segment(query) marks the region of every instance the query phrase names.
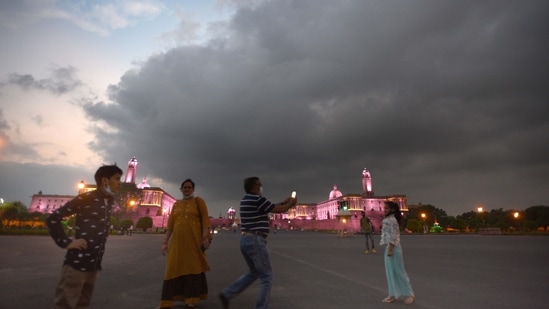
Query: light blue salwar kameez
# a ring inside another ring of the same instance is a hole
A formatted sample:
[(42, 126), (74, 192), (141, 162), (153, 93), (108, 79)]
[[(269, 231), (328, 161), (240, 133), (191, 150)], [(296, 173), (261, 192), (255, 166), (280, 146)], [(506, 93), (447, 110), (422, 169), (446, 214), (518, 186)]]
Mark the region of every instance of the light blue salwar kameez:
[[(382, 231), (380, 245), (386, 245), (385, 253), (384, 257), (386, 274), (388, 285), (388, 289), (389, 295), (397, 298), (401, 296), (415, 296), (407, 273), (404, 266), (402, 251), (400, 244), (400, 236), (399, 225), (396, 219), (392, 214), (382, 220)], [(388, 256), (389, 244), (393, 244), (394, 246), (392, 256)]]

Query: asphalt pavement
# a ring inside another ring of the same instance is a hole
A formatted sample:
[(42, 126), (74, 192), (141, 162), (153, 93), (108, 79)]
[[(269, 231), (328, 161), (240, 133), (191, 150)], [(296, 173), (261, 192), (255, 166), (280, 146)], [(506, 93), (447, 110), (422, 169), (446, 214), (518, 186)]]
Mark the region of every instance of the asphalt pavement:
[[(407, 305), (401, 301), (389, 304), (381, 303), (387, 292), (383, 260), (384, 248), (378, 248), (377, 254), (364, 254), (364, 236), (358, 235), (346, 238), (322, 232), (279, 231), (269, 236), (268, 242), (275, 274), (269, 309), (412, 308), (511, 308), (549, 308), (549, 237), (539, 236), (427, 235), (401, 235), (405, 263), (416, 297), (415, 304)], [(92, 302), (91, 309), (154, 309), (158, 305), (164, 269), (164, 258), (160, 252), (162, 234), (136, 234), (132, 236), (111, 236), (108, 241), (102, 270), (99, 275)], [(65, 253), (47, 236), (0, 236), (0, 309), (30, 308), (35, 309), (52, 308), (53, 295)], [(223, 308), (216, 297), (220, 291), (244, 272), (246, 267), (238, 247), (240, 234), (226, 231), (215, 235), (211, 248), (206, 252), (212, 270), (207, 273), (210, 295), (198, 308), (208, 309)], [(259, 285), (255, 284), (231, 301), (230, 309), (253, 309)], [(179, 302), (174, 308), (184, 308)], [(374, 239), (379, 244), (379, 234)]]

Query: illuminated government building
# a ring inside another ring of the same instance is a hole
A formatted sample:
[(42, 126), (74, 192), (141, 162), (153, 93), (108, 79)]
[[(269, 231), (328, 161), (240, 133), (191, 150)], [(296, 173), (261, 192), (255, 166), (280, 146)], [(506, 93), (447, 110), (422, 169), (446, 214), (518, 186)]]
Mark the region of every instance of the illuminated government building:
[[(127, 194), (123, 201), (128, 204), (121, 208), (122, 205), (116, 205), (115, 208), (120, 209), (126, 209), (122, 219), (131, 219), (136, 224), (139, 218), (147, 216), (152, 218), (154, 227), (164, 227), (167, 223), (167, 218), (176, 199), (160, 187), (152, 187), (147, 183), (146, 176), (141, 182), (137, 184), (136, 183), (138, 161), (134, 156), (128, 163), (124, 180), (120, 187), (119, 194)], [(70, 195), (54, 195), (44, 194), (40, 191), (38, 194), (34, 194), (29, 208), (29, 212), (38, 211), (45, 213), (51, 213), (75, 197)], [(78, 195), (98, 188), (95, 183), (87, 183), (82, 180), (78, 185)]]
[(355, 231), (360, 231), (360, 220), (363, 211), (371, 220), (375, 231), (379, 233), (384, 213), (383, 209), (385, 201), (392, 201), (398, 203), (402, 212), (407, 213), (408, 211), (406, 195), (399, 194), (395, 195), (376, 196), (373, 191), (371, 174), (368, 169), (363, 169), (362, 174), (362, 193), (343, 194), (335, 184), (328, 196), (327, 200), (318, 203), (310, 204), (299, 204), (284, 214), (271, 214), (271, 217), (283, 228), (290, 228), (328, 230), (333, 230), (337, 229), (342, 217), (347, 219), (347, 229)]
[[(366, 168), (362, 172), (362, 193), (343, 194), (335, 184), (328, 195), (328, 200), (317, 203), (301, 203), (284, 214), (271, 214), (272, 228), (312, 230), (331, 230), (338, 229), (343, 218), (347, 229), (354, 231), (360, 231), (359, 223), (362, 211), (371, 219), (375, 231), (379, 232), (382, 219), (384, 215), (383, 210), (384, 202), (390, 200), (398, 203), (403, 213), (408, 211), (406, 195), (394, 195), (376, 196), (373, 190), (371, 173)], [(135, 224), (139, 218), (147, 216), (152, 218), (154, 228), (163, 227), (167, 224), (167, 218), (176, 199), (159, 187), (151, 187), (147, 182), (146, 177), (136, 185), (136, 180), (138, 161), (134, 156), (128, 163), (125, 179), (119, 193), (128, 195), (124, 200), (127, 204), (125, 213), (124, 218), (132, 220)], [(38, 211), (44, 213), (51, 213), (75, 197), (70, 195), (60, 195), (44, 194), (40, 191), (32, 196), (29, 212)], [(211, 218), (212, 227), (230, 227), (234, 222), (239, 223), (236, 208), (230, 207), (225, 218)], [(96, 189), (96, 185), (82, 181), (79, 185), (79, 194)], [(123, 189), (134, 187), (134, 191), (128, 191)], [(133, 192), (131, 196), (129, 192)]]

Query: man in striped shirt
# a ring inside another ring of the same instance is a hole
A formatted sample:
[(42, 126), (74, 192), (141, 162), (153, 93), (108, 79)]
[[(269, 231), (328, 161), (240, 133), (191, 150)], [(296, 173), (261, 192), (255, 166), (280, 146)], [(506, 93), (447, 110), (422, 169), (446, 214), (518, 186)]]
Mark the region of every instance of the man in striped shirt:
[(265, 309), (268, 307), (269, 299), (272, 283), (272, 270), (269, 253), (267, 247), (267, 237), (269, 233), (269, 213), (282, 213), (286, 212), (297, 203), (296, 198), (288, 197), (284, 202), (277, 204), (272, 203), (262, 195), (263, 188), (259, 177), (249, 177), (244, 180), (244, 187), (246, 194), (242, 199), (240, 205), (241, 227), (241, 233), (240, 248), (248, 267), (248, 271), (223, 290), (219, 295), (221, 301), (224, 309), (229, 309), (229, 300), (233, 298), (242, 292), (256, 280), (260, 279), (260, 289), (255, 309)]

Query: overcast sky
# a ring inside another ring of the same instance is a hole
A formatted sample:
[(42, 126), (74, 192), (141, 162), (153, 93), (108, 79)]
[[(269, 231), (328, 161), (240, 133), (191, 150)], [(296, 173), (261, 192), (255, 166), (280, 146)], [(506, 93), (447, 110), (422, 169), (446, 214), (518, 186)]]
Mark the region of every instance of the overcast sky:
[(549, 205), (549, 42), (547, 38), (549, 1), (370, 1), (292, 0), (262, 1), (244, 0), (206, 1), (9, 1), (0, 2), (0, 196), (6, 201), (19, 200), (27, 205), (40, 189), (47, 194), (75, 194), (77, 181), (93, 182), (93, 174), (99, 165), (116, 162), (124, 171), (133, 155), (139, 162), (137, 176), (179, 198), (180, 181), (191, 177), (197, 184), (195, 194), (204, 197), (214, 217), (237, 205), (243, 193), (242, 180), (249, 176), (260, 176), (267, 197), (277, 203), (297, 189), (300, 204), (324, 201), (335, 183), (344, 194), (361, 193), (362, 168), (371, 170), (375, 195), (407, 194), (409, 204), (431, 204), (455, 216), (482, 206), (486, 209), (522, 209), (535, 205)]

